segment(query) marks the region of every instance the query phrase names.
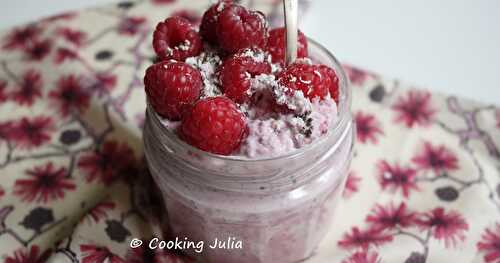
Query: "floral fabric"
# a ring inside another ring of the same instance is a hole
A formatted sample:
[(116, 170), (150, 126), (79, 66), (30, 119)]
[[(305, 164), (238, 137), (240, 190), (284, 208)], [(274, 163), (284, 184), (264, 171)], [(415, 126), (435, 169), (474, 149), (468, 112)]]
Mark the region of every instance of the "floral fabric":
[[(164, 250), (131, 249), (129, 245), (133, 238), (149, 239), (163, 236), (165, 218), (161, 198), (150, 177), (142, 159), (141, 126), (144, 118), (145, 100), (142, 84), (143, 71), (154, 59), (150, 43), (153, 26), (159, 21), (172, 14), (182, 15), (194, 23), (199, 23), (201, 13), (208, 5), (208, 1), (141, 0), (58, 15), (1, 33), (0, 35), (0, 261), (9, 263), (20, 262), (191, 262), (174, 251)], [(307, 262), (496, 262), (500, 261), (500, 111), (498, 107), (428, 92), (351, 67), (345, 66), (352, 83), (354, 117), (357, 123), (357, 142), (355, 154), (343, 199), (331, 224), (329, 233), (316, 252)], [(272, 16), (272, 21), (279, 21), (279, 1), (244, 1)]]

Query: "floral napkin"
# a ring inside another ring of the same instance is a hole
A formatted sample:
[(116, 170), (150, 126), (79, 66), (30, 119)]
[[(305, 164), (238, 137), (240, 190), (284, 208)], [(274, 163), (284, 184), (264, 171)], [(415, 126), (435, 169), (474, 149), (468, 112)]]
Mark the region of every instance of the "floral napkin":
[[(142, 155), (141, 126), (144, 119), (145, 101), (142, 80), (145, 68), (154, 60), (150, 42), (153, 25), (170, 15), (180, 15), (197, 24), (210, 1), (138, 0), (54, 16), (0, 33), (0, 260), (8, 263), (65, 262), (99, 263), (104, 262), (191, 262), (175, 251), (129, 248), (133, 239), (149, 240), (153, 237), (163, 238), (165, 220), (161, 198), (145, 166)], [(410, 262), (500, 262), (500, 109), (495, 106), (429, 92), (352, 67), (345, 66), (352, 83), (354, 116), (357, 123), (357, 145), (345, 192), (333, 222), (324, 228), (331, 231), (308, 262)], [(243, 2), (269, 14), (273, 21), (279, 21), (280, 1), (264, 0), (249, 0)]]

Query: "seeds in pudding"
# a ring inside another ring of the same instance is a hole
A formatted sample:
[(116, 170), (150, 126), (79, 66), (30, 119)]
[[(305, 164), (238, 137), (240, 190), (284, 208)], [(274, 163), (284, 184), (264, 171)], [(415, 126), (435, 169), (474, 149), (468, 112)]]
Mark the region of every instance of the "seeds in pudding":
[[(266, 49), (272, 57), (272, 62), (282, 64), (284, 63), (285, 56), (286, 34), (285, 28), (282, 27), (274, 29), (269, 32), (269, 36), (267, 41), (267, 45)], [(298, 33), (298, 45), (297, 58), (306, 58), (308, 55), (307, 40), (304, 34), (299, 30)]]
[[(245, 50), (230, 57), (224, 62), (220, 71), (220, 82), (222, 85), (224, 94), (236, 102), (241, 103), (247, 102), (251, 95), (249, 91), (251, 84), (251, 79), (256, 76), (262, 74), (271, 74), (271, 65), (264, 60), (263, 52), (258, 50)], [(259, 59), (259, 53), (261, 53), (263, 58)]]
[(261, 48), (265, 48), (268, 32), (267, 23), (263, 14), (257, 11), (250, 11), (239, 5), (233, 4), (233, 5), (226, 7), (219, 15), (217, 19), (216, 31), (218, 43), (223, 50), (231, 54), (237, 52), (242, 49), (256, 47)]
[(194, 104), (191, 110), (187, 112), (181, 124), (179, 132), (180, 137), (189, 144), (202, 150), (217, 154), (228, 155), (238, 148), (247, 135), (248, 131), (245, 116), (239, 110), (237, 106), (233, 101), (226, 97), (219, 96), (200, 100)]
[(171, 17), (158, 24), (153, 34), (153, 47), (157, 55), (163, 60), (167, 60), (172, 59), (180, 61), (184, 61), (186, 58), (199, 55), (203, 47), (202, 41), (199, 35), (190, 23), (189, 21), (181, 17)]
[(217, 36), (216, 31), (217, 19), (219, 15), (224, 9), (226, 7), (232, 5), (232, 0), (222, 0), (211, 6), (203, 15), (201, 23), (199, 32), (203, 39), (213, 45), (217, 45)]
[(147, 70), (144, 78), (145, 90), (149, 101), (158, 114), (171, 120), (180, 120), (183, 112), (187, 107), (195, 102), (199, 98), (202, 86), (202, 78), (200, 72), (191, 66), (183, 62), (178, 62), (164, 61), (150, 66)]

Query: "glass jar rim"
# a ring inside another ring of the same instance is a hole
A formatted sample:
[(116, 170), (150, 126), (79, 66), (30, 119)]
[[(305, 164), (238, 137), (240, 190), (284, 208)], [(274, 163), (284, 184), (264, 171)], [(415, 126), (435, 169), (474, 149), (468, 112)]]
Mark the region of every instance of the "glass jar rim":
[[(338, 118), (329, 130), (326, 136), (322, 136), (311, 143), (285, 154), (261, 158), (249, 158), (241, 156), (223, 155), (207, 152), (192, 146), (178, 138), (176, 134), (172, 132), (165, 126), (161, 124), (161, 129), (163, 133), (179, 146), (183, 147), (194, 154), (201, 156), (219, 160), (226, 162), (241, 162), (257, 164), (261, 162), (267, 162), (275, 160), (280, 160), (292, 158), (306, 154), (312, 151), (321, 145), (331, 137), (337, 134), (341, 134), (343, 129), (348, 129), (350, 124), (351, 92), (348, 78), (339, 61), (330, 51), (311, 38), (307, 38), (308, 40), (309, 48), (313, 47), (319, 49), (320, 52), (324, 53), (333, 64), (335, 72), (339, 80), (339, 87), (340, 91), (339, 102), (337, 105), (337, 112)], [(147, 106), (148, 116), (150, 116), (160, 123), (162, 118), (152, 107), (148, 101)]]

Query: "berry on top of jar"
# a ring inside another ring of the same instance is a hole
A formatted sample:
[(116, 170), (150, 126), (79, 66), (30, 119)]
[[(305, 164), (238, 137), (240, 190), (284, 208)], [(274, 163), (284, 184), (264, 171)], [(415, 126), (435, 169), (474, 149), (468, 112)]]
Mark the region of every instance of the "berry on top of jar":
[(285, 154), (309, 144), (326, 133), (337, 118), (337, 104), (339, 100), (339, 80), (335, 71), (326, 65), (315, 64), (308, 57), (308, 45), (306, 36), (299, 30), (297, 62), (284, 66), (286, 33), (284, 28), (269, 29), (265, 16), (260, 12), (251, 10), (227, 0), (223, 0), (211, 6), (204, 14), (199, 30), (193, 27), (190, 22), (180, 17), (170, 17), (158, 24), (153, 35), (153, 48), (160, 61), (147, 69), (144, 79), (145, 89), (149, 103), (163, 119), (163, 124), (185, 142), (202, 150), (216, 154), (240, 156), (250, 158), (266, 158)]

